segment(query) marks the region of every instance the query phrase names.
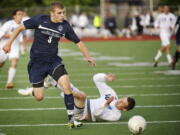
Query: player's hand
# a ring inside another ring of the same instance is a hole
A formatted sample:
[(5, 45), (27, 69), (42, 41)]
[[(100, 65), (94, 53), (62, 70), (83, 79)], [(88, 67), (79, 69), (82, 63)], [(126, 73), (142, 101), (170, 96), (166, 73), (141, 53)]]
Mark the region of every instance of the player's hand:
[(3, 48), (4, 52), (6, 53), (10, 52), (11, 47), (9, 46), (11, 45), (5, 44)]
[(107, 81), (111, 81), (115, 80), (115, 75), (111, 73), (110, 73), (108, 74), (107, 74), (105, 78), (106, 78)]
[(90, 63), (92, 67), (95, 67), (96, 66), (96, 62), (90, 57), (91, 58), (86, 58), (86, 60)]
[(112, 96), (109, 98), (108, 99), (105, 104), (105, 106), (109, 106), (110, 103), (114, 100), (114, 96)]

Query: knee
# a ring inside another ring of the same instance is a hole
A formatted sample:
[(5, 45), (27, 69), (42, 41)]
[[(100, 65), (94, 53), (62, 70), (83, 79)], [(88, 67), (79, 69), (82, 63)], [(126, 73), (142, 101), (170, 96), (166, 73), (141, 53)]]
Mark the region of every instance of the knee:
[(83, 92), (80, 93), (80, 97), (82, 100), (86, 100), (87, 97), (85, 93)]
[(12, 68), (16, 68), (17, 67), (17, 63), (11, 63), (10, 67)]
[(83, 100), (85, 101), (87, 97), (85, 93), (81, 91), (73, 91), (73, 96), (78, 99)]
[(36, 101), (42, 101), (44, 97), (41, 95), (36, 95), (35, 97)]
[(180, 51), (180, 44), (177, 50), (178, 50), (179, 53)]
[(72, 94), (72, 90), (70, 86), (65, 86), (63, 89), (64, 93), (67, 94)]

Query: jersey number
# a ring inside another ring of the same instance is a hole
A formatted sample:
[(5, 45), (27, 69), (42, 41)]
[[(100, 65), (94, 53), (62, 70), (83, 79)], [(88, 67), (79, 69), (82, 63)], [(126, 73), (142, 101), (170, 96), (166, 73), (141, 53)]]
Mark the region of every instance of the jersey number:
[(52, 36), (49, 36), (48, 41), (48, 43), (51, 43), (52, 41)]
[(105, 94), (105, 100), (108, 100), (111, 96), (111, 94), (107, 94), (106, 96)]

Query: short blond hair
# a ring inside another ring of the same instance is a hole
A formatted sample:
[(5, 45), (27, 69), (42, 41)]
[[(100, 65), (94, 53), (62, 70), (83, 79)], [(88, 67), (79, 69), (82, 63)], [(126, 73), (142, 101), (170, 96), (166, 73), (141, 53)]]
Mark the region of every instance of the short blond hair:
[(53, 2), (52, 4), (51, 2), (50, 10), (53, 11), (54, 11), (55, 8), (64, 9), (65, 8), (63, 4), (59, 2)]

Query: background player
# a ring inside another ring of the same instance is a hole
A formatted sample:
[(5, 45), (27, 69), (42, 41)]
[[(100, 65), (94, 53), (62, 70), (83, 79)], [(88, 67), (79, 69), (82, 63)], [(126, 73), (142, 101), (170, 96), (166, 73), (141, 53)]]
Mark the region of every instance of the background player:
[(176, 42), (177, 48), (173, 58), (172, 69), (174, 70), (176, 67), (176, 63), (178, 62), (180, 55), (180, 16), (178, 16), (178, 18), (176, 22), (174, 30), (177, 28), (176, 35)]
[(60, 38), (64, 36), (68, 39), (74, 42), (78, 46), (88, 62), (90, 62), (92, 66), (96, 66), (96, 64), (91, 57), (86, 47), (83, 42), (81, 42), (74, 32), (72, 28), (69, 23), (65, 19), (65, 9), (63, 4), (56, 2), (51, 4), (50, 16), (44, 15), (37, 15), (26, 21), (22, 25), (18, 27), (12, 35), (10, 39), (4, 47), (3, 49), (7, 52), (11, 49), (11, 44), (18, 34), (22, 31), (26, 29), (35, 29), (33, 45), (32, 46), (30, 54), (30, 61), (28, 67), (29, 78), (31, 83), (32, 83), (34, 96), (37, 101), (41, 101), (44, 96), (44, 89), (43, 85), (44, 83), (44, 79), (48, 74), (54, 78), (63, 88), (64, 92), (64, 97), (65, 103), (67, 110), (69, 123), (67, 124), (71, 127), (77, 127), (83, 125), (75, 121), (73, 116), (74, 104), (74, 100), (70, 86), (70, 83), (68, 75), (61, 58), (57, 55), (58, 51), (58, 43)]
[[(116, 93), (111, 87), (106, 84), (106, 81), (111, 81), (115, 80), (115, 76), (112, 74), (99, 73), (94, 75), (93, 80), (100, 93), (100, 97), (96, 99), (87, 99), (87, 97), (85, 93), (81, 91), (72, 84), (71, 85), (73, 91), (73, 95), (75, 100), (75, 119), (79, 120), (98, 121), (116, 121), (120, 119), (121, 117), (121, 111), (127, 111), (132, 109), (135, 105), (135, 101), (133, 98), (129, 97), (125, 97), (118, 99), (118, 97)], [(24, 89), (18, 90), (19, 94), (26, 96), (27, 95), (31, 95), (32, 91), (32, 88), (30, 88), (23, 90)], [(53, 79), (49, 79), (49, 82), (46, 82), (49, 86), (52, 85), (63, 91), (63, 88), (56, 83)]]
[[(21, 24), (21, 22), (23, 15), (23, 11), (20, 9), (16, 9), (18, 10), (13, 11), (12, 16), (13, 16), (13, 20), (10, 20), (4, 23), (4, 24), (0, 29), (0, 37), (1, 41), (0, 43), (1, 55), (0, 67), (2, 67), (3, 66), (6, 59), (3, 59), (3, 57), (6, 57), (2, 49), (4, 44), (7, 42), (10, 37), (10, 36), (15, 29)], [(22, 34), (18, 34), (20, 35), (13, 41), (13, 44), (11, 50), (8, 55), (10, 62), (11, 63), (9, 69), (8, 73), (8, 77), (7, 81), (6, 88), (13, 88), (14, 86), (13, 82), (16, 72), (17, 63), (19, 59), (20, 53), (19, 54), (20, 49), (20, 45), (22, 42)]]
[(166, 54), (166, 55), (169, 65), (172, 64), (172, 59), (170, 53), (170, 39), (173, 32), (174, 25), (176, 21), (176, 17), (171, 13), (169, 12), (169, 8), (168, 6), (164, 6), (163, 9), (163, 13), (159, 14), (155, 23), (155, 28), (159, 29), (160, 32), (161, 46), (156, 55), (154, 58), (155, 64), (154, 62), (154, 67), (157, 67), (158, 65), (158, 61), (160, 57), (161, 57), (163, 52), (167, 53)]

